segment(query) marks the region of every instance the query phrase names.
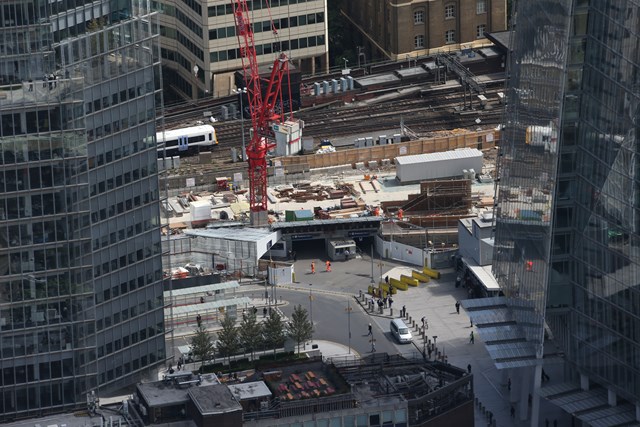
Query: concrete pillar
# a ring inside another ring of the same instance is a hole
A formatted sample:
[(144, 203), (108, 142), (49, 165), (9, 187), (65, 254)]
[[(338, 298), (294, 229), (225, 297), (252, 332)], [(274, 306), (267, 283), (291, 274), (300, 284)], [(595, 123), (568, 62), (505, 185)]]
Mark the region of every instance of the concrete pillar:
[(504, 386), (505, 387), (507, 386), (510, 373), (510, 370), (508, 369), (505, 369), (501, 370), (501, 376), (500, 385)]
[(613, 390), (609, 389), (608, 390), (608, 404), (613, 407), (617, 406), (617, 396), (615, 392)]
[(534, 367), (532, 372), (533, 378), (532, 396), (531, 419), (531, 427), (538, 427), (539, 423), (540, 413), (540, 400), (539, 391), (541, 387), (542, 370), (542, 366), (541, 364)]
[(589, 380), (588, 376), (584, 375), (585, 374), (580, 374), (580, 385), (582, 390), (584, 391), (588, 391), (589, 389)]
[[(532, 374), (532, 368), (519, 368), (519, 375), (516, 381), (516, 388), (519, 392), (520, 397), (519, 398), (520, 403), (519, 408), (519, 418), (522, 422), (528, 419), (529, 411), (529, 395), (532, 390), (531, 378)], [(512, 391), (514, 388), (512, 383), (512, 385)]]

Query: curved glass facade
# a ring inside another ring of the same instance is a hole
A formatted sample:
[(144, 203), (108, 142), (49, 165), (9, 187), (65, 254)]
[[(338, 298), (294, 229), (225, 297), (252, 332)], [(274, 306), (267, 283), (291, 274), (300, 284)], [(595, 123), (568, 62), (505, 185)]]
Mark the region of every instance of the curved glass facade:
[(135, 381), (142, 370), (164, 361), (164, 337), (156, 148), (146, 138), (155, 134), (155, 107), (159, 92), (159, 60), (156, 26), (149, 11), (130, 1), (112, 2), (16, 0), (1, 2), (0, 7), (0, 421), (86, 405), (86, 392), (119, 388)]
[(636, 404), (640, 393), (640, 180), (638, 135), (640, 120), (640, 4), (632, 0), (589, 1), (585, 0), (562, 1), (528, 0), (515, 5), (515, 35), (512, 42), (508, 104), (506, 108), (498, 200), (494, 273), (509, 299), (509, 305), (529, 341), (542, 349), (545, 319), (574, 371), (607, 388), (618, 396)]

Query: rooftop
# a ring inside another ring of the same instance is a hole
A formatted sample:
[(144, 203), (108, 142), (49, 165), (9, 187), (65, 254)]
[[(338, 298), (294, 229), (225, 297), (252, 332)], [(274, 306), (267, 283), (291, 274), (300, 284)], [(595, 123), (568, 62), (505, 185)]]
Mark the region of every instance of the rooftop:
[(189, 388), (188, 394), (202, 415), (210, 415), (238, 411), (242, 411), (242, 407), (236, 399), (228, 386), (220, 384), (214, 384), (209, 386)]
[(208, 385), (219, 384), (217, 377), (213, 374), (201, 375), (194, 375), (188, 371), (178, 371), (173, 374), (167, 374), (164, 380), (160, 381), (138, 384), (137, 389), (138, 393), (150, 407), (156, 407), (171, 406), (189, 401), (189, 390), (194, 386), (200, 384)]

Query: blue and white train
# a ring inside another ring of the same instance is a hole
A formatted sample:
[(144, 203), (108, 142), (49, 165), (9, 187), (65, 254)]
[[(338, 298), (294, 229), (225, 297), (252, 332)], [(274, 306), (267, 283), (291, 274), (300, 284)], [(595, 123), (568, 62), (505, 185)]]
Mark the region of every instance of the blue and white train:
[(210, 125), (200, 125), (191, 127), (170, 130), (156, 133), (156, 137), (159, 156), (163, 155), (164, 149), (168, 155), (173, 155), (203, 151), (210, 151), (218, 142), (214, 127)]

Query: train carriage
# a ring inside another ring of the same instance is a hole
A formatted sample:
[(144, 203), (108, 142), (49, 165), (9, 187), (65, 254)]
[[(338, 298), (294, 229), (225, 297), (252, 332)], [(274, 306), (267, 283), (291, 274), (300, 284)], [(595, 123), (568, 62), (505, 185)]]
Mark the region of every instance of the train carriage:
[(214, 127), (210, 125), (195, 126), (171, 130), (156, 133), (157, 147), (158, 152), (161, 158), (165, 149), (168, 155), (184, 154), (202, 151), (209, 151), (214, 146), (218, 144), (216, 133)]

